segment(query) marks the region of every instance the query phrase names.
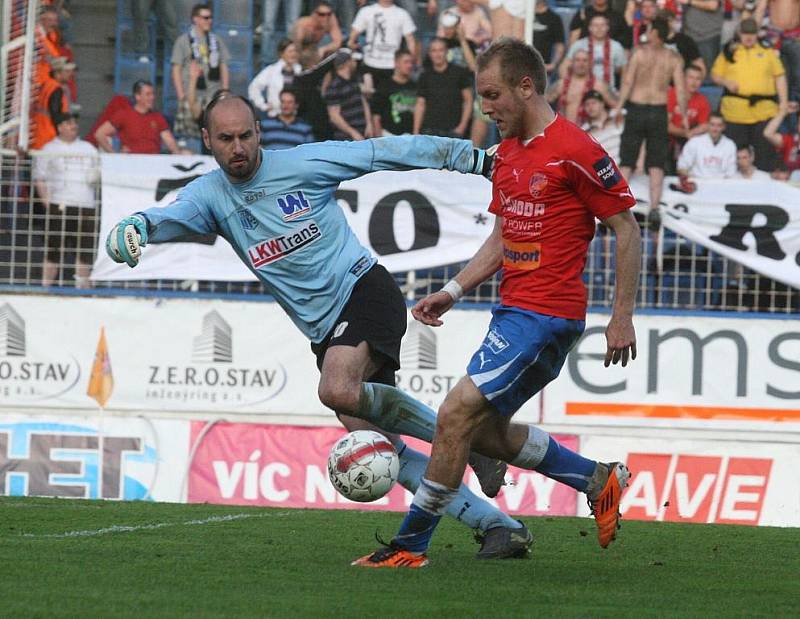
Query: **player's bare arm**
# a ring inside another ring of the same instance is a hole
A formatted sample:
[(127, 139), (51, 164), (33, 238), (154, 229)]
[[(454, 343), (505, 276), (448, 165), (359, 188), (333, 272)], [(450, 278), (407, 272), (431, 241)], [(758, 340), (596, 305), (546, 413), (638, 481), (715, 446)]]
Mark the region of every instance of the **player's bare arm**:
[(495, 224), (491, 233), (473, 257), (461, 271), (442, 289), (425, 297), (414, 306), (411, 311), (415, 319), (429, 326), (441, 326), (444, 322), (439, 318), (452, 307), (464, 292), (471, 290), (494, 274), (502, 265), (503, 256), (502, 237), (503, 218), (498, 216), (495, 220)]
[(641, 245), (640, 230), (638, 224), (630, 211), (627, 210), (607, 218), (603, 223), (613, 229), (616, 239), (616, 284), (612, 316), (606, 329), (607, 349), (604, 362), (605, 367), (621, 362), (623, 367), (627, 365), (628, 359), (636, 359), (636, 337), (632, 318), (635, 304), (641, 257)]

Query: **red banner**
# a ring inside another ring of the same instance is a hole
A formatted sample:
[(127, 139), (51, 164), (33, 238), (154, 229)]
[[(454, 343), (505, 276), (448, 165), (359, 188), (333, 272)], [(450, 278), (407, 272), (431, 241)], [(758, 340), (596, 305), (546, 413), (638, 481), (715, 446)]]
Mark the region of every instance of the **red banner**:
[[(368, 509), (405, 512), (413, 496), (398, 485), (383, 499), (370, 503), (354, 503), (339, 495), (327, 479), (327, 458), (331, 447), (345, 432), (343, 428), (221, 423), (215, 425), (203, 436), (191, 465), (187, 501), (281, 507), (339, 509)], [(497, 505), (508, 513), (516, 515), (576, 515), (577, 495), (574, 490), (536, 473), (511, 467), (506, 477), (507, 484), (496, 499)], [(562, 435), (554, 437), (568, 448), (578, 450), (578, 436)], [(192, 422), (191, 445), (195, 444), (205, 426), (204, 422)], [(479, 485), (472, 471), (468, 469), (464, 480), (473, 491), (479, 492)], [(408, 439), (409, 446), (429, 454), (429, 446), (420, 440)]]

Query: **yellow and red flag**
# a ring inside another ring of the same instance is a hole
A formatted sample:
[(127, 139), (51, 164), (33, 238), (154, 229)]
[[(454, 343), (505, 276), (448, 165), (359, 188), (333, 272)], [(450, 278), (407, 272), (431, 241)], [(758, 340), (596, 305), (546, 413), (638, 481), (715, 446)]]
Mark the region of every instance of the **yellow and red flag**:
[(104, 329), (105, 328), (101, 327), (100, 336), (97, 347), (87, 390), (87, 395), (95, 399), (102, 409), (111, 396), (114, 384), (111, 366)]

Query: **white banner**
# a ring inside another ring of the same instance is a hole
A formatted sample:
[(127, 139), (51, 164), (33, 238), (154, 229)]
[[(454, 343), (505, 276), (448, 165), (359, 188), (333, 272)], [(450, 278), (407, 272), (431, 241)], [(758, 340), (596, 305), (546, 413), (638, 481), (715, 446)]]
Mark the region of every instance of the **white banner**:
[[(800, 289), (800, 188), (778, 181), (754, 181), (738, 179), (697, 179), (697, 192), (688, 195), (668, 188), (675, 182), (675, 178), (667, 178), (662, 199), (664, 203), (662, 220), (664, 227), (692, 241), (708, 248), (772, 279)], [(640, 203), (647, 203), (648, 189), (646, 177), (637, 177), (632, 180), (631, 186)]]
[[(374, 253), (388, 270), (395, 272), (434, 267), (466, 260), (472, 257), (491, 230), (493, 218), (486, 212), (492, 195), (490, 184), (483, 177), (444, 171), (418, 170), (409, 172), (379, 172), (341, 184), (337, 197), (353, 230), (360, 241)], [(216, 164), (211, 157), (152, 155), (102, 155), (102, 191), (103, 199), (98, 253), (92, 274), (94, 280), (192, 279), (224, 281), (255, 280), (223, 238), (147, 246), (141, 263), (134, 269), (113, 262), (107, 257), (104, 245), (106, 236), (114, 224), (131, 213), (155, 206), (166, 207), (175, 197), (179, 189), (197, 176), (215, 168)]]

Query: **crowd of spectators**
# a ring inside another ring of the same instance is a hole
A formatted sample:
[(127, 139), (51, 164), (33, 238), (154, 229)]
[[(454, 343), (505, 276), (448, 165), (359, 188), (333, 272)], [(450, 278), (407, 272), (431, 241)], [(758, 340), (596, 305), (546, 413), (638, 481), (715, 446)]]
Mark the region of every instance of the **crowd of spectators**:
[[(589, 0), (566, 21), (550, 2), (540, 0), (534, 9), (533, 44), (542, 53), (549, 74), (548, 100), (564, 117), (580, 125), (605, 146), (627, 177), (638, 172), (649, 176), (651, 208), (659, 208), (664, 174), (678, 174), (680, 189), (691, 192), (699, 178), (719, 177), (788, 180), (800, 167), (800, 137), (796, 115), (800, 93), (800, 3), (796, 0)], [(498, 139), (473, 92), (476, 57), (497, 36), (523, 36), (524, 3), (519, 0), (431, 0), (418, 7), (415, 0), (265, 0), (253, 3), (261, 12), (259, 67), (246, 93), (260, 114), (264, 147), (285, 149), (308, 141), (330, 139), (359, 140), (374, 136), (422, 133), (470, 138), (479, 146)], [(172, 69), (166, 76), (178, 101), (167, 117), (158, 110), (157, 85), (139, 79), (130, 93), (118, 93), (85, 138), (101, 150), (132, 153), (201, 152), (202, 108), (216, 92), (230, 88), (230, 54), (223, 38), (215, 33), (213, 3), (196, 3), (189, 16), (176, 16), (175, 3), (162, 0), (129, 0), (136, 28), (135, 47), (143, 51), (150, 45), (145, 20), (154, 12)], [(74, 73), (77, 64), (67, 41), (68, 9), (63, 0), (43, 3), (36, 32), (39, 61), (34, 70), (35, 90), (31, 146), (39, 150), (52, 141), (64, 145), (60, 127), (79, 112)], [(192, 20), (186, 33), (177, 31), (180, 18)]]

